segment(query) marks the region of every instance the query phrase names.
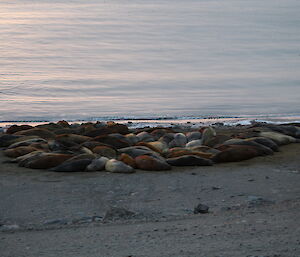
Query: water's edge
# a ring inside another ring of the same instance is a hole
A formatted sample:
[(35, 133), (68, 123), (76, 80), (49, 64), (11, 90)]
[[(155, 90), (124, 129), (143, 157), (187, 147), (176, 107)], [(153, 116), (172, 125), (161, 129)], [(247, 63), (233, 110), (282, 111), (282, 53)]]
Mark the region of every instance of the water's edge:
[[(92, 117), (88, 119), (66, 120), (70, 123), (102, 122), (113, 121), (117, 123), (127, 124), (130, 128), (155, 127), (166, 127), (179, 125), (183, 125), (191, 127), (195, 126), (208, 125), (219, 124), (232, 126), (239, 125), (248, 125), (254, 122), (262, 122), (278, 124), (300, 122), (300, 115), (281, 115), (259, 115), (237, 116), (208, 116), (204, 117), (190, 116), (171, 116), (153, 117), (149, 116), (143, 117), (136, 117), (132, 116), (122, 117), (114, 116), (116, 117)], [(0, 121), (0, 127), (8, 127), (12, 125), (21, 125), (28, 124), (34, 126), (51, 122), (56, 122), (61, 119), (53, 119), (51, 120), (14, 120)]]

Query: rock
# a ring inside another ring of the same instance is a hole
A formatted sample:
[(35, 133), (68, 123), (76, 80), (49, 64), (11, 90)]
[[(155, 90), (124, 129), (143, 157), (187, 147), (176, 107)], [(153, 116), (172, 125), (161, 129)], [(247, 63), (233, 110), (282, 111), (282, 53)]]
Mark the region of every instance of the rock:
[(94, 138), (93, 140), (113, 147), (117, 149), (122, 148), (129, 147), (129, 143), (123, 140), (117, 139), (119, 138), (112, 137), (108, 135), (104, 136), (99, 136)]
[(136, 164), (134, 159), (129, 155), (125, 153), (122, 153), (119, 157), (119, 159), (118, 160), (132, 167), (132, 168), (136, 168)]
[(171, 167), (168, 163), (161, 159), (156, 158), (148, 155), (142, 155), (135, 158), (135, 162), (138, 168), (144, 170), (154, 171), (169, 170), (171, 169)]
[(186, 133), (187, 141), (190, 142), (196, 140), (200, 140), (202, 136), (202, 134), (198, 131), (192, 131), (194, 132), (190, 132)]
[(44, 222), (43, 224), (46, 225), (66, 225), (70, 223), (67, 219), (56, 219), (52, 220), (49, 220)]
[(0, 231), (14, 231), (19, 229), (20, 227), (19, 225), (15, 224), (4, 224), (0, 226)]
[(105, 157), (101, 157), (93, 160), (92, 161), (87, 167), (86, 170), (89, 171), (100, 171), (105, 170), (105, 166), (107, 162), (109, 159)]
[(78, 159), (80, 160), (76, 160), (65, 162), (55, 167), (50, 169), (50, 171), (61, 172), (80, 172), (85, 171), (88, 165), (91, 164), (92, 160), (90, 159)]
[(105, 166), (105, 170), (109, 172), (116, 173), (133, 173), (134, 171), (134, 169), (130, 166), (120, 161), (114, 159), (110, 159), (112, 160), (107, 161)]
[(95, 153), (100, 154), (98, 155), (106, 157), (110, 159), (113, 159), (117, 157), (117, 151), (114, 149), (110, 147), (106, 146), (96, 146), (92, 151)]
[(99, 221), (103, 219), (102, 218), (101, 216), (85, 216), (87, 217), (77, 218), (79, 219), (74, 219), (72, 220), (72, 224), (82, 224), (91, 223), (95, 221)]
[(36, 136), (45, 139), (51, 139), (55, 138), (55, 134), (46, 129), (34, 128), (30, 129), (29, 129), (16, 132), (15, 135), (33, 136)]
[(4, 155), (6, 155), (8, 157), (15, 158), (29, 153), (37, 150), (36, 148), (29, 146), (18, 146), (20, 147), (16, 147), (11, 149), (7, 149), (4, 151)]
[(199, 140), (193, 140), (187, 143), (186, 146), (188, 148), (196, 147), (201, 146), (202, 146), (202, 140), (198, 139)]
[(247, 198), (248, 204), (248, 208), (258, 207), (260, 206), (273, 204), (276, 202), (271, 200), (270, 200), (262, 198), (263, 197), (255, 196), (248, 196), (248, 200)]
[(192, 155), (186, 155), (182, 156), (173, 158), (166, 159), (167, 163), (173, 166), (210, 166), (213, 164), (212, 161), (198, 156)]
[(293, 137), (276, 132), (260, 132), (259, 136), (260, 135), (262, 137), (268, 138), (272, 140), (278, 145), (284, 145), (292, 143), (296, 143), (296, 139)]
[(29, 125), (13, 125), (9, 127), (6, 131), (7, 134), (13, 134), (17, 132), (25, 130), (32, 129), (33, 127)]
[(135, 213), (124, 208), (112, 207), (106, 212), (106, 213), (103, 220), (106, 221), (122, 220), (130, 219), (134, 217), (136, 215)]
[(198, 213), (204, 214), (209, 212), (209, 207), (206, 205), (202, 204), (198, 204), (194, 209), (194, 214), (200, 214)]

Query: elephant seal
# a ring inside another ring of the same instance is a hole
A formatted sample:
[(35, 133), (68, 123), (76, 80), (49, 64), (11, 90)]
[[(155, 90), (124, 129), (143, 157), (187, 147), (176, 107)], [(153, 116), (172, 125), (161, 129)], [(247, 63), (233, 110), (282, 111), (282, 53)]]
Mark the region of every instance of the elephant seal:
[(192, 155), (183, 155), (183, 156), (172, 158), (166, 159), (167, 163), (173, 166), (210, 166), (214, 163), (211, 160), (203, 158), (198, 156)]
[(38, 149), (31, 146), (18, 146), (20, 147), (16, 147), (11, 149), (7, 149), (4, 151), (4, 155), (6, 155), (8, 157), (14, 158), (27, 154), (31, 152), (33, 152), (37, 150)]
[(268, 138), (264, 137), (253, 137), (245, 139), (247, 141), (253, 141), (260, 144), (270, 148), (271, 149), (275, 152), (278, 152), (279, 150), (279, 148), (277, 144), (272, 140)]
[(171, 166), (164, 160), (160, 159), (147, 155), (142, 155), (135, 158), (135, 162), (137, 166), (137, 168), (144, 170), (154, 171), (169, 170), (171, 169)]
[(139, 139), (134, 133), (130, 133), (126, 135), (125, 134), (126, 141), (131, 145), (136, 145), (134, 144), (138, 143)]
[(121, 153), (125, 153), (129, 155), (133, 158), (135, 158), (142, 155), (149, 155), (157, 157), (159, 156), (159, 154), (153, 151), (149, 148), (145, 146), (131, 146), (133, 147), (128, 147), (119, 149), (120, 154)]
[(92, 152), (100, 155), (101, 156), (108, 157), (106, 158), (112, 159), (117, 157), (117, 152), (114, 148), (107, 146), (95, 146), (97, 147), (93, 148)]
[(65, 161), (71, 158), (74, 155), (69, 154), (49, 153), (45, 153), (43, 154), (37, 155), (30, 160), (26, 162), (25, 162), (24, 166), (27, 168), (38, 169), (48, 169), (59, 165)]
[(186, 133), (186, 135), (188, 142), (190, 142), (194, 140), (200, 140), (202, 136), (202, 134), (198, 131), (192, 131), (194, 132), (190, 132)]
[(45, 139), (51, 139), (55, 138), (55, 134), (52, 132), (46, 129), (40, 128), (31, 128), (33, 129), (23, 130), (15, 133), (15, 135), (32, 136), (36, 136)]
[(202, 146), (202, 140), (200, 139), (195, 139), (197, 140), (193, 140), (187, 143), (186, 146), (188, 148), (200, 146)]
[(105, 165), (105, 170), (109, 172), (116, 173), (133, 173), (134, 171), (134, 169), (130, 166), (122, 162), (115, 159), (110, 159), (112, 160), (108, 160)]
[(176, 147), (182, 147), (186, 145), (187, 141), (187, 136), (186, 138), (185, 134), (181, 133), (177, 133), (174, 135), (174, 139), (169, 143), (169, 147), (171, 148)]
[(223, 145), (224, 149), (213, 157), (212, 160), (217, 163), (226, 162), (236, 162), (250, 159), (255, 157), (260, 156), (260, 154), (257, 149), (257, 148), (253, 146), (243, 145)]
[(212, 139), (212, 138), (216, 136), (216, 132), (212, 127), (208, 127), (204, 129), (202, 135), (202, 141), (203, 145), (207, 145), (207, 142)]
[(9, 134), (5, 134), (0, 136), (0, 147), (7, 147), (14, 143), (15, 141), (16, 140), (22, 138), (22, 136), (18, 135), (20, 136), (16, 135), (12, 134), (13, 135)]
[(284, 145), (292, 143), (296, 143), (297, 142), (296, 138), (286, 135), (276, 132), (260, 132), (259, 136), (260, 135), (262, 137), (268, 138), (272, 140), (278, 145)]
[(94, 138), (93, 137), (93, 141), (95, 141), (106, 144), (114, 148), (118, 149), (120, 148), (129, 147), (129, 143), (127, 141), (118, 139), (118, 138), (112, 136), (106, 135), (102, 135), (104, 136), (98, 136)]
[(6, 131), (7, 134), (13, 134), (17, 132), (25, 130), (32, 129), (33, 127), (29, 125), (13, 125), (9, 127)]
[(135, 145), (138, 146), (144, 146), (152, 150), (153, 151), (158, 153), (161, 154), (167, 150), (168, 149), (168, 145), (166, 143), (159, 141), (155, 141), (151, 142), (140, 142)]
[(49, 169), (50, 171), (61, 172), (80, 172), (85, 171), (88, 165), (91, 164), (92, 160), (90, 159), (78, 159), (80, 160), (76, 160), (65, 162), (57, 166), (50, 169)]
[(184, 148), (172, 148), (168, 153), (166, 156), (169, 158), (173, 158), (182, 156), (187, 155), (195, 155), (204, 158), (209, 159), (214, 155), (211, 153), (207, 153), (199, 151), (195, 151), (190, 149)]
[[(231, 139), (224, 142), (223, 145), (244, 145), (252, 146), (257, 148), (261, 150), (262, 155), (270, 155), (274, 153), (272, 149), (262, 144), (258, 143), (254, 141), (252, 141), (241, 139)], [(218, 147), (221, 147), (222, 145), (221, 146)]]
[(105, 166), (107, 162), (109, 159), (106, 157), (99, 157), (101, 158), (97, 158), (93, 160), (92, 161), (86, 168), (87, 171), (101, 171), (105, 170)]
[(21, 146), (28, 146), (33, 144), (34, 143), (46, 143), (48, 142), (44, 139), (40, 138), (32, 138), (30, 139), (29, 139), (17, 142), (10, 145), (9, 145), (8, 149), (9, 149)]
[(119, 156), (118, 160), (121, 161), (126, 164), (132, 167), (132, 168), (136, 168), (136, 164), (134, 158), (133, 158), (129, 155), (125, 153), (123, 153)]
[(12, 160), (11, 162), (18, 163), (19, 166), (21, 167), (25, 167), (26, 163), (30, 162), (31, 161), (46, 153), (44, 151), (36, 150), (38, 151), (31, 152), (25, 155), (20, 156)]
[(92, 139), (90, 137), (74, 134), (63, 134), (61, 135), (57, 135), (55, 138), (56, 141), (65, 146), (72, 146), (81, 144), (90, 140)]

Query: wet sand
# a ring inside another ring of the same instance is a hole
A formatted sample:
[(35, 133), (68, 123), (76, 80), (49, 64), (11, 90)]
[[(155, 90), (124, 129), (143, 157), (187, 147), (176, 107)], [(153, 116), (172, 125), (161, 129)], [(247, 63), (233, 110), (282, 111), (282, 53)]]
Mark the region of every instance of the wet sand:
[[(175, 168), (167, 172), (152, 172), (138, 171), (133, 174), (113, 174), (104, 172), (86, 173), (55, 173), (43, 170), (32, 170), (18, 167), (14, 164), (1, 164), (7, 158), (0, 156), (0, 248), (2, 257), (16, 256), (173, 256), (300, 256), (300, 144), (291, 144), (280, 148), (280, 152), (273, 155), (236, 163), (219, 164), (209, 167)], [(135, 213), (116, 220), (102, 219), (111, 206), (124, 208)], [(193, 214), (194, 207), (200, 203), (210, 206), (208, 214)]]

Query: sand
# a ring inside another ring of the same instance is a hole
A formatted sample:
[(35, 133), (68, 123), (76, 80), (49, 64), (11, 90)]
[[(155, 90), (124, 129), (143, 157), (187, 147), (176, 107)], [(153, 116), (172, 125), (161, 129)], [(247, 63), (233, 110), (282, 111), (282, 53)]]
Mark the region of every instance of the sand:
[[(14, 164), (0, 164), (0, 257), (43, 256), (166, 256), (293, 256), (300, 256), (300, 144), (291, 144), (280, 148), (280, 152), (273, 155), (236, 163), (218, 164), (211, 167), (177, 168), (167, 172), (152, 172), (138, 171), (133, 174), (113, 174), (104, 172), (86, 173), (55, 173), (43, 170), (33, 170), (18, 167)], [(111, 206), (123, 208), (134, 213), (115, 220), (103, 219)], [(194, 207), (200, 203), (209, 206), (209, 214), (193, 214)], [(8, 159), (0, 155), (0, 163)]]

